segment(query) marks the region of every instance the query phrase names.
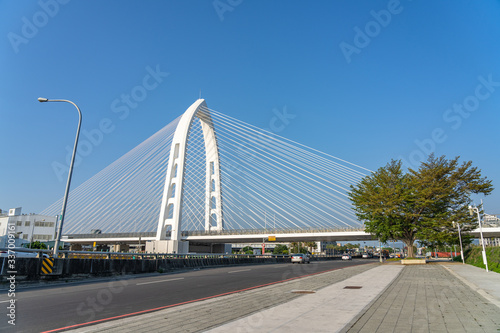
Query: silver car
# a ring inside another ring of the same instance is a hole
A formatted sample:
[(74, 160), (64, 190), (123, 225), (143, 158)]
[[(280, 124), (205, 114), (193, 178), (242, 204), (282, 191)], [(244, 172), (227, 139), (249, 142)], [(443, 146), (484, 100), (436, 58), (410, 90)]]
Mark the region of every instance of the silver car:
[(304, 254), (293, 254), (291, 257), (291, 262), (294, 263), (310, 263), (310, 259), (308, 255)]
[(346, 254), (343, 254), (341, 259), (344, 260), (352, 260), (352, 259), (351, 255), (344, 253)]

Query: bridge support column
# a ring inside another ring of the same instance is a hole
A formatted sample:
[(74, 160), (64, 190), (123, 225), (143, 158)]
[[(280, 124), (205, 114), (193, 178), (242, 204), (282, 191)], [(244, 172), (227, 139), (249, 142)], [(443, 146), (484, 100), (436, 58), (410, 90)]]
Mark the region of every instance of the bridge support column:
[[(205, 230), (223, 230), (222, 200), (220, 170), (219, 153), (214, 126), (204, 99), (199, 99), (189, 107), (180, 119), (173, 137), (168, 164), (160, 213), (157, 230), (156, 241), (167, 241), (167, 232), (170, 232), (170, 239), (172, 246), (172, 251), (178, 253), (183, 250), (181, 239), (181, 230), (183, 195), (184, 177), (186, 164), (187, 144), (190, 131), (194, 121), (199, 120), (202, 129), (205, 146), (206, 177), (205, 182)], [(157, 245), (163, 249), (171, 246)]]
[(165, 240), (155, 240), (153, 241), (148, 241), (146, 244), (146, 253), (167, 253), (184, 254), (189, 252), (189, 241)]

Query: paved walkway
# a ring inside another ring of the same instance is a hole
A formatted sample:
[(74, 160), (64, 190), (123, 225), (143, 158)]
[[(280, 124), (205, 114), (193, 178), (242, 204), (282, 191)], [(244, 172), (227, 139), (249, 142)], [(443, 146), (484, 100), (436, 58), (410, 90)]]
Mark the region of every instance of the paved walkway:
[[(498, 332), (500, 328), (500, 308), (490, 302), (478, 293), (462, 282), (463, 276), (459, 275), (458, 268), (456, 275), (451, 272), (455, 272), (456, 264), (430, 264), (426, 265), (406, 267), (398, 277), (382, 295), (371, 305), (369, 309), (343, 329), (344, 332), (464, 332)], [(500, 274), (481, 271), (476, 274), (478, 285), (482, 285), (481, 278), (487, 279), (489, 274), (498, 280), (496, 288), (500, 289)], [(463, 272), (475, 271), (475, 267), (467, 265), (459, 270)]]
[(390, 266), (380, 266), (324, 288), (313, 294), (309, 294), (286, 303), (227, 324), (208, 331), (212, 333), (225, 332), (306, 332), (312, 331), (317, 332), (333, 332), (341, 329), (377, 297), (399, 274), (404, 267), (392, 265)]
[(407, 266), (391, 264), (373, 264), (346, 268), (293, 281), (143, 315), (82, 328), (71, 332), (234, 332), (260, 332), (389, 332), (500, 332), (500, 274), (483, 270), (472, 266), (453, 263), (432, 263), (427, 265)]

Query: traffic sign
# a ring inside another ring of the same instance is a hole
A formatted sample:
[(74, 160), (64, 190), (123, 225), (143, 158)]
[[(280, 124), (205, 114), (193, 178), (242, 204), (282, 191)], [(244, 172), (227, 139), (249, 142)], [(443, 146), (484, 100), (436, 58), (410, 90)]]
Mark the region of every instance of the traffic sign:
[(44, 258), (42, 263), (41, 272), (43, 274), (51, 274), (53, 270), (54, 263), (54, 259), (52, 258)]

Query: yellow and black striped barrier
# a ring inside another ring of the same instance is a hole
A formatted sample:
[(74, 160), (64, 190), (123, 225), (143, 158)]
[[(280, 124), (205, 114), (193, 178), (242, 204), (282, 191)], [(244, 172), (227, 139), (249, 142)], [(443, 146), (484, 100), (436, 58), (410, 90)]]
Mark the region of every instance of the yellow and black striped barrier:
[(41, 272), (43, 274), (51, 274), (53, 270), (54, 264), (54, 259), (52, 258), (44, 258), (42, 263)]

